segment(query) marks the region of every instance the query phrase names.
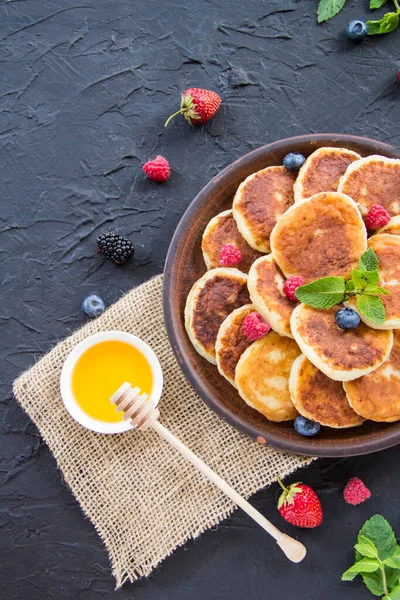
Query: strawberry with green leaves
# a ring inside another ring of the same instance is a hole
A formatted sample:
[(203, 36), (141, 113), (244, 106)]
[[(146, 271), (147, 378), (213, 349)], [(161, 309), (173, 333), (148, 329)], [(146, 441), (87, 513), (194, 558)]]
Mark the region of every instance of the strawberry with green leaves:
[(321, 504), (315, 492), (308, 486), (302, 483), (294, 483), (287, 488), (278, 477), (278, 482), (283, 490), (278, 502), (278, 510), (281, 516), (288, 522), (298, 527), (307, 528), (314, 528), (319, 526), (322, 522), (323, 516)]
[(204, 123), (213, 117), (219, 108), (221, 103), (221, 98), (216, 92), (199, 88), (188, 88), (181, 96), (181, 106), (179, 110), (169, 117), (164, 126), (167, 127), (170, 121), (177, 115), (182, 114), (187, 121), (193, 125), (199, 125)]

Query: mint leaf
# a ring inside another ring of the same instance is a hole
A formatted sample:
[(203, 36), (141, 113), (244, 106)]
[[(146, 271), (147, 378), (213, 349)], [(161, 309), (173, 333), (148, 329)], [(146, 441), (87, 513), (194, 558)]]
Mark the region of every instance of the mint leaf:
[(379, 567), (379, 563), (378, 559), (374, 558), (362, 558), (346, 571), (341, 577), (342, 581), (351, 581), (355, 578), (357, 574), (370, 573), (376, 571)]
[(379, 274), (378, 270), (371, 270), (371, 271), (352, 269), (352, 281), (356, 290), (362, 290), (369, 284), (377, 284), (379, 281)]
[(400, 546), (397, 546), (397, 547), (394, 552), (391, 556), (384, 560), (384, 564), (388, 566), (396, 569), (400, 569)]
[(344, 5), (346, 0), (320, 0), (317, 13), (318, 17), (318, 23), (324, 22), (328, 20), (340, 12)]
[(370, 4), (369, 8), (372, 9), (377, 9), (382, 7), (387, 1), (388, 0), (370, 0)]
[(374, 543), (370, 539), (363, 535), (359, 535), (356, 543), (355, 548), (358, 553), (364, 557), (374, 558), (378, 558), (378, 552), (376, 547)]
[(324, 277), (296, 289), (295, 294), (298, 299), (306, 304), (315, 308), (331, 308), (342, 301), (344, 299), (345, 291), (345, 283), (343, 277)]
[(399, 14), (396, 12), (387, 12), (380, 20), (374, 21), (368, 20), (366, 24), (367, 26), (367, 34), (370, 35), (384, 34), (389, 33), (393, 31), (398, 27), (399, 21)]
[(363, 293), (369, 295), (390, 295), (389, 291), (379, 286), (373, 284), (369, 284), (364, 288)]
[[(397, 547), (397, 543), (395, 535), (392, 528), (386, 519), (380, 515), (376, 514), (365, 522), (358, 535), (357, 542), (358, 544), (360, 536), (365, 536), (371, 541), (372, 541), (378, 550), (379, 559), (384, 560), (390, 557), (395, 551)], [(361, 556), (356, 554), (356, 560), (358, 560)]]
[(386, 316), (385, 308), (380, 298), (372, 295), (367, 295), (363, 293), (357, 295), (356, 300), (357, 307), (360, 313), (368, 319), (379, 325), (383, 324), (385, 320)]
[(362, 254), (359, 260), (359, 270), (366, 271), (374, 271), (378, 269), (378, 260), (376, 255), (373, 249), (369, 248)]
[(352, 280), (348, 280), (345, 285), (345, 289), (347, 292), (350, 291), (354, 291), (355, 287), (353, 282)]
[(392, 590), (389, 594), (384, 596), (382, 600), (400, 600), (400, 584), (393, 588)]
[(382, 573), (380, 570), (373, 573), (367, 574), (363, 574), (362, 577), (363, 582), (371, 593), (376, 596), (381, 597), (385, 592), (383, 582)]

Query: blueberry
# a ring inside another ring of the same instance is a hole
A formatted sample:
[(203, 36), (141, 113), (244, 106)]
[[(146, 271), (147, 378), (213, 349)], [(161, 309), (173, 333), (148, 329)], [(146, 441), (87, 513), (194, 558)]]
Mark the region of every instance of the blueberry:
[(82, 307), (82, 311), (88, 316), (92, 318), (97, 317), (104, 312), (105, 308), (104, 302), (99, 296), (95, 295), (90, 295), (83, 300)]
[(286, 168), (288, 170), (294, 172), (299, 170), (304, 163), (306, 159), (302, 154), (295, 152), (291, 152), (285, 156), (283, 160), (283, 164)]
[(320, 424), (316, 422), (310, 420), (300, 415), (296, 417), (294, 423), (294, 427), (297, 433), (304, 436), (308, 437), (312, 437), (318, 434), (320, 430)]
[(354, 310), (350, 308), (342, 308), (337, 311), (335, 316), (336, 324), (342, 329), (354, 329), (359, 325), (360, 321), (360, 317), (358, 313)]
[(346, 35), (348, 39), (352, 41), (357, 43), (362, 41), (366, 37), (367, 33), (367, 27), (366, 23), (360, 20), (353, 20), (348, 23), (346, 30)]

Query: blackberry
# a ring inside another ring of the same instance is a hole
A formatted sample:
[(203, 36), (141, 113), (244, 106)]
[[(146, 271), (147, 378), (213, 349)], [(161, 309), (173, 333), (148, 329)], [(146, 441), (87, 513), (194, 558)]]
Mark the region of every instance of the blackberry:
[(97, 244), (100, 252), (108, 259), (119, 265), (124, 264), (128, 258), (134, 255), (134, 248), (132, 242), (127, 238), (115, 232), (101, 234), (97, 239)]

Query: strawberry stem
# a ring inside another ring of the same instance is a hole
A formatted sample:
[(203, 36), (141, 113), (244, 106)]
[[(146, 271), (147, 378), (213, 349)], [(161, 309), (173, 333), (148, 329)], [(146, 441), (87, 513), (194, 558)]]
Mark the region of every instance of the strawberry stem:
[(169, 117), (165, 123), (165, 125), (163, 126), (167, 127), (170, 121), (176, 116), (180, 114), (182, 114), (186, 112), (187, 110), (186, 108), (182, 108), (176, 112)]
[(286, 492), (288, 492), (289, 491), (287, 487), (286, 488), (279, 477), (277, 477), (277, 481), (281, 488)]

